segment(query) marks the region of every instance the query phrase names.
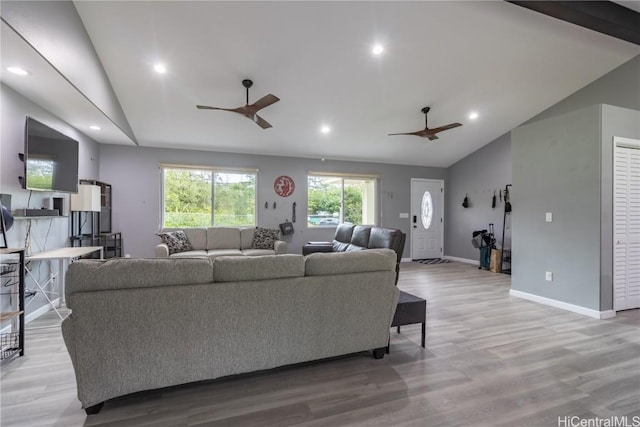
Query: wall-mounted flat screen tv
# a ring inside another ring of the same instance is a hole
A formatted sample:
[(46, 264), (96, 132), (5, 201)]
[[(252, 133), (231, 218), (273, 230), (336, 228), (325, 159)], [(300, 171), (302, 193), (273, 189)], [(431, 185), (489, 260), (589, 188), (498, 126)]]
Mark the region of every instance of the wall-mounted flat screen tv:
[(78, 142), (71, 138), (57, 131), (30, 117), (26, 117), (25, 150), (24, 156), (25, 174), (22, 181), (24, 189), (33, 190), (76, 193), (78, 189)]

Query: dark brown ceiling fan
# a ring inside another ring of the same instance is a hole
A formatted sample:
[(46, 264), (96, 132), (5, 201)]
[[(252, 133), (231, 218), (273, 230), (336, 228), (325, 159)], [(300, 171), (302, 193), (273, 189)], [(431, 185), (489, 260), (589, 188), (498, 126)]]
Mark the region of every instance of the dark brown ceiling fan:
[(427, 116), (430, 110), (430, 107), (425, 107), (421, 110), (425, 115), (425, 129), (419, 131), (406, 133), (399, 133), (389, 134), (389, 136), (400, 135), (413, 135), (425, 138), (432, 140), (439, 139), (436, 134), (443, 131), (461, 126), (461, 123), (452, 123), (432, 129), (428, 128)]
[(196, 105), (197, 109), (216, 110), (220, 110), (233, 112), (241, 114), (250, 119), (264, 129), (272, 127), (266, 120), (257, 115), (258, 111), (279, 101), (280, 99), (274, 95), (269, 94), (261, 98), (253, 104), (249, 105), (249, 89), (253, 84), (252, 80), (246, 79), (241, 82), (246, 89), (246, 106), (235, 108), (223, 108), (200, 105)]

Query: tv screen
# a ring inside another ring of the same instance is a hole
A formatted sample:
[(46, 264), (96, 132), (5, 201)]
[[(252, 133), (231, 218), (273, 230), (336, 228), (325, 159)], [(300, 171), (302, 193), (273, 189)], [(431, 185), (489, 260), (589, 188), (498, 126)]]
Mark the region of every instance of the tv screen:
[(27, 116), (25, 134), (25, 178), (23, 182), (24, 188), (31, 190), (49, 191), (75, 193), (78, 191), (78, 142), (30, 117)]

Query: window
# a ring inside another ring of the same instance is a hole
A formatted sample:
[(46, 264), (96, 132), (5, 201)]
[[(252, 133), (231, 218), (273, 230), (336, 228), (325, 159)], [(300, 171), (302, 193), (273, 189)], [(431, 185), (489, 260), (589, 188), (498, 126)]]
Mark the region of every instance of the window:
[(422, 224), (425, 230), (429, 229), (432, 222), (433, 210), (433, 206), (432, 197), (429, 191), (425, 191), (422, 198), (421, 209), (421, 218)]
[(231, 171), (203, 168), (193, 168), (174, 166), (162, 166), (162, 228), (180, 228), (218, 226), (256, 226), (256, 183), (257, 173), (253, 171)]
[(361, 224), (376, 225), (376, 189), (377, 179), (373, 177), (341, 176), (337, 175), (333, 176), (318, 174), (309, 174), (308, 179), (308, 227), (334, 226), (344, 222), (349, 222), (355, 224)]

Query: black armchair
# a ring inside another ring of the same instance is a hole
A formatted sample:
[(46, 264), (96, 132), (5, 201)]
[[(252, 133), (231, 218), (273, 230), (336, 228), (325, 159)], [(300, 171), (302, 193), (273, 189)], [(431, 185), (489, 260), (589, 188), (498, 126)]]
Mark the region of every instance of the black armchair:
[(397, 256), (396, 271), (396, 285), (399, 277), (399, 269), (405, 244), (406, 236), (401, 230), (364, 225), (356, 225), (345, 223), (337, 226), (333, 242), (310, 242), (303, 246), (303, 255), (319, 252), (340, 252), (373, 249), (379, 249), (386, 248), (394, 250)]

